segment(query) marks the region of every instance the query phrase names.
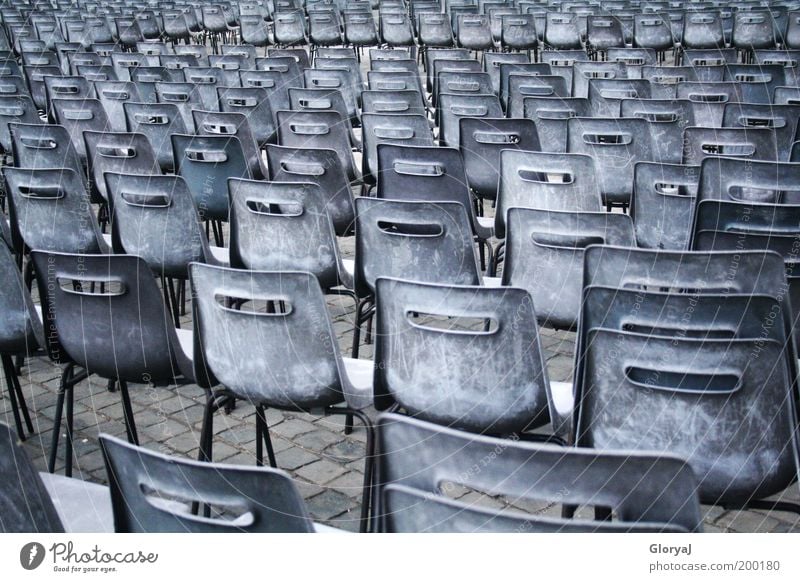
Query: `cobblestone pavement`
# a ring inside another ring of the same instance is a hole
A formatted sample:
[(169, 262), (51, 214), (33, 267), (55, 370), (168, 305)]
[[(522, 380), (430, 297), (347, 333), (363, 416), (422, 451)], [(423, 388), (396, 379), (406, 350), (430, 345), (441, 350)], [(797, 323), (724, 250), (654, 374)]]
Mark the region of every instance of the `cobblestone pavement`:
[[(350, 436), (344, 436), (342, 419), (338, 417), (320, 417), (269, 410), (267, 416), (279, 466), (291, 474), (302, 493), (315, 520), (347, 530), (357, 530), (362, 480), (365, 433), (358, 425)], [(171, 454), (196, 458), (205, 393), (196, 386), (158, 388), (132, 384), (131, 393), (140, 440), (144, 446)], [(92, 378), (77, 385), (75, 406), (76, 452), (75, 476), (97, 482), (106, 482), (106, 476), (97, 438), (100, 431), (124, 437), (125, 433), (119, 393), (108, 392), (106, 381)], [(26, 361), (21, 380), (26, 399), (34, 417), (36, 433), (24, 446), (40, 470), (45, 470), (50, 443), (60, 368), (40, 356)], [(214, 459), (223, 463), (255, 465), (255, 434), (254, 407), (241, 401), (230, 414), (218, 413), (215, 419)], [(800, 520), (792, 514), (756, 511), (734, 511), (706, 507), (705, 531), (783, 532), (800, 530)], [(574, 334), (544, 329), (541, 333), (551, 380), (571, 379)], [(333, 296), (329, 301), (329, 309), (343, 354), (348, 354), (351, 346), (354, 307), (349, 299)], [(464, 498), (490, 506), (504, 505), (502, 500), (482, 497), (477, 492), (461, 491)], [(4, 389), (0, 402), (0, 419), (12, 424), (9, 402)], [(531, 505), (520, 509), (556, 515), (560, 508)], [(797, 485), (784, 492), (784, 498), (800, 502)], [(361, 358), (372, 358), (372, 345), (362, 346)], [(352, 240), (344, 240), (342, 246), (345, 255), (352, 254)], [(59, 456), (58, 469), (63, 467), (63, 456)], [(188, 315), (183, 326), (191, 327)]]

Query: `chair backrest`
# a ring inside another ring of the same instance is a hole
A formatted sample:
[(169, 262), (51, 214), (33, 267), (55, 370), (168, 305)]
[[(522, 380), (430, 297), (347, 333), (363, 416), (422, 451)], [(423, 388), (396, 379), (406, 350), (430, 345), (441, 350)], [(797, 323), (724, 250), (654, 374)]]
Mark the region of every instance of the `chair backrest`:
[(725, 107), (723, 117), (723, 127), (730, 127), (751, 129), (752, 128), (764, 127), (774, 130), (777, 150), (775, 158), (779, 161), (789, 161), (791, 145), (798, 135), (798, 126), (800, 126), (800, 104), (793, 105), (756, 104), (750, 103), (728, 103)]
[(37, 347), (45, 345), (41, 323), (35, 311), (31, 297), (24, 283), (16, 261), (5, 240), (0, 243), (0, 275), (5, 283), (0, 292), (0, 312), (4, 314), (0, 324), (0, 354), (26, 354), (34, 352)]
[(19, 123), (28, 124), (41, 124), (36, 106), (30, 97), (23, 95), (15, 95), (13, 96), (0, 96), (0, 147), (4, 153), (11, 154), (13, 149), (10, 125)]
[(154, 273), (178, 279), (188, 279), (188, 264), (194, 261), (205, 262), (210, 254), (207, 240), (202, 228), (195, 202), (185, 181), (179, 176), (144, 175), (107, 172), (104, 176), (105, 185), (113, 215), (112, 241), (115, 252), (140, 256), (146, 261)]
[(37, 169), (17, 168), (6, 166), (3, 170), (10, 201), (9, 211), (13, 240), (16, 248), (22, 250), (22, 242), (27, 248), (59, 252), (90, 253), (100, 253), (106, 249), (84, 185), (80, 177), (72, 169)]
[(547, 12), (546, 19), (546, 26), (544, 30), (545, 40), (546, 44), (556, 50), (568, 50), (581, 48), (581, 37), (577, 21), (578, 16), (572, 13), (551, 12)]
[(480, 118), (499, 118), (503, 116), (503, 111), (497, 96), (491, 93), (485, 94), (452, 94), (444, 93), (439, 96), (439, 103), (436, 111), (440, 128), (439, 137), (439, 142), (441, 146), (458, 147), (459, 143), (459, 135), (460, 119), (465, 117)]
[(238, 113), (193, 110), (192, 114), (197, 135), (236, 137), (241, 145), (250, 175), (257, 179), (262, 179), (265, 174), (261, 157), (261, 150), (252, 132), (247, 116), (242, 113)]
[[(108, 477), (116, 532), (226, 533), (231, 532), (285, 533), (309, 533), (315, 531), (299, 491), (286, 473), (273, 468), (224, 465), (176, 458), (136, 446), (102, 433), (100, 441)], [(198, 516), (191, 512), (192, 501), (214, 506), (217, 511), (227, 513), (227, 518)]]
[(740, 202), (761, 202), (775, 204), (800, 204), (800, 167), (794, 164), (769, 161), (750, 161), (746, 162), (733, 158), (714, 158), (705, 158), (702, 164), (698, 196), (700, 200), (724, 200)]
[(108, 200), (108, 195), (104, 178), (105, 172), (112, 172), (132, 174), (148, 174), (159, 173), (159, 167), (152, 147), (146, 136), (140, 133), (124, 133), (84, 131), (83, 135), (88, 155), (88, 164), (94, 190), (101, 199)]
[(52, 108), (52, 100), (57, 98), (62, 99), (88, 99), (95, 96), (91, 83), (83, 77), (75, 76), (48, 76), (43, 79), (45, 87), (45, 93), (47, 101), (47, 114), (50, 119), (54, 121), (54, 112)]
[(473, 240), (472, 230), (467, 212), (461, 203), (453, 202), (433, 202), (386, 200), (361, 197), (356, 199), (356, 252), (355, 279), (356, 291), (359, 296), (365, 297), (373, 294), (376, 280), (380, 277), (392, 277), (417, 281), (461, 285), (477, 285), (481, 282)]
[(123, 107), (125, 113), (127, 130), (134, 133), (140, 133), (146, 136), (152, 147), (162, 172), (175, 171), (174, 158), (171, 138), (171, 134), (187, 134), (187, 128), (178, 107), (172, 103), (146, 103), (124, 102)]
[(623, 63), (588, 61), (576, 61), (573, 65), (572, 92), (573, 97), (589, 98), (589, 82), (593, 79), (628, 79), (628, 73), (627, 66)]
[(296, 182), (269, 182), (254, 180), (231, 179), (228, 183), (231, 205), (231, 266), (262, 271), (301, 271), (315, 274), (324, 290), (343, 284), (340, 274), (344, 272), (331, 219), (327, 211), (325, 198), (319, 184)]
[(561, 154), (508, 150), (503, 150), (500, 157), (500, 178), (495, 219), (495, 233), (498, 238), (504, 238), (506, 229), (505, 220), (506, 211), (512, 207), (536, 208), (543, 210), (549, 210), (577, 212), (599, 212), (603, 210), (603, 205), (598, 184), (595, 178), (595, 163), (589, 156), (578, 154)]
[(358, 176), (350, 145), (350, 138), (347, 127), (343, 124), (343, 120), (339, 114), (333, 111), (287, 111), (277, 111), (278, 139), (280, 145), (298, 148), (316, 148), (331, 149), (336, 151), (348, 178), (352, 183)]
[(421, 93), (417, 90), (387, 91), (371, 90), (367, 90), (362, 93), (362, 109), (363, 113), (378, 113), (417, 114), (426, 115), (426, 111), (424, 99)]
[(107, 115), (101, 102), (96, 99), (62, 99), (58, 98), (50, 100), (53, 108), (55, 121), (67, 129), (76, 152), (81, 159), (86, 161), (87, 154), (83, 135), (83, 131), (108, 131), (110, 126)]
[(106, 112), (112, 131), (125, 132), (127, 127), (123, 103), (127, 102), (140, 102), (142, 99), (136, 84), (130, 81), (105, 80), (103, 81), (94, 81), (95, 91)]
[(524, 288), (531, 294), (540, 324), (559, 329), (576, 329), (579, 318), (583, 285), (583, 257), (586, 247), (595, 244), (610, 244), (622, 246), (636, 246), (632, 221), (628, 215), (600, 212), (563, 212), (524, 208), (509, 208), (506, 215), (506, 255), (503, 273), (503, 284)]
[(228, 221), (229, 205), (227, 182), (228, 178), (252, 178), (240, 143), (237, 137), (220, 135), (216, 136), (199, 136), (172, 134), (171, 138), (174, 155), (175, 172), (184, 178), (194, 198), (202, 219)]
[[(286, 409), (308, 409), (336, 404), (343, 401), (342, 364), (322, 290), (314, 274), (298, 272), (267, 272), (231, 269), (193, 263), (190, 270), (194, 297), (193, 302), (195, 329), (199, 336), (206, 364), (218, 379), (234, 394), (253, 403)], [(279, 305), (272, 311), (263, 309), (263, 301)]]
[(188, 131), (195, 131), (192, 112), (195, 110), (212, 110), (216, 105), (216, 93), (214, 98), (215, 104), (212, 106), (208, 106), (194, 83), (186, 82), (155, 82), (156, 95), (158, 103), (171, 104), (176, 106), (183, 120), (184, 124)]
[(699, 165), (707, 158), (711, 157), (716, 158), (730, 157), (740, 159), (761, 160), (778, 160), (778, 154), (775, 132), (771, 129), (763, 127), (747, 128), (711, 128), (691, 127), (684, 130), (684, 140), (683, 163), (688, 164)]
[(626, 98), (621, 101), (620, 112), (622, 117), (642, 118), (648, 121), (654, 150), (654, 160), (666, 164), (681, 164), (684, 146), (683, 135), (686, 128), (696, 125), (694, 118), (694, 105), (687, 100), (665, 99), (633, 99)]
[(357, 118), (358, 108), (358, 98), (360, 91), (348, 68), (343, 68), (331, 69), (333, 68), (319, 69), (314, 69), (306, 69), (304, 72), (304, 80), (305, 86), (309, 89), (315, 89), (331, 91), (338, 91), (344, 102), (345, 108), (343, 118), (352, 120)]
[(318, 184), (326, 201), (326, 207), (338, 236), (345, 236), (353, 232), (355, 215), (352, 191), (336, 151), (330, 149), (308, 148), (296, 148), (269, 144), (267, 148), (267, 164), (270, 172), (269, 179), (276, 182), (301, 182)]
[(4, 533), (63, 533), (64, 529), (55, 507), (36, 469), (18, 440), (14, 431), (4, 423), (0, 423), (0, 471), (5, 477), (0, 484), (0, 531)]
[(516, 53), (492, 52), (487, 51), (483, 53), (483, 70), (489, 74), (493, 93), (500, 96), (501, 80), (501, 68), (503, 64), (516, 64), (521, 65), (526, 63), (530, 63), (530, 57), (523, 52)]
[(229, 87), (221, 88), (217, 88), (220, 112), (243, 113), (247, 118), (252, 134), (259, 146), (264, 146), (268, 143), (275, 141), (277, 131), (268, 91), (258, 87)]
[(594, 158), (601, 194), (606, 204), (620, 204), (627, 205), (630, 201), (633, 184), (633, 170), (636, 162), (654, 160), (654, 151), (650, 128), (646, 119), (636, 118), (573, 118), (568, 121), (568, 152), (587, 154)]
[(540, 151), (540, 140), (534, 122), (529, 119), (511, 119), (461, 118), (460, 123), (459, 140), (470, 187), (480, 198), (496, 199), (499, 180), (500, 154), (502, 150), (511, 149), (530, 151)]
[(659, 450), (683, 455), (698, 477), (700, 500), (706, 503), (742, 502), (771, 495), (780, 491), (797, 479), (796, 418), (783, 345), (778, 341), (756, 337), (741, 339), (680, 338), (595, 328), (585, 331), (585, 371), (579, 393), (576, 438), (577, 444), (604, 449)]
[[(412, 415), (440, 424), (475, 432), (500, 434), (515, 433), (547, 423), (549, 385), (531, 299), (525, 290), (510, 287), (496, 288), (440, 285), (379, 277), (376, 284), (377, 336), (375, 355), (375, 406), (382, 411), (396, 402)], [(487, 356), (493, 360), (492, 366), (485, 366)]]
[(89, 372), (106, 378), (138, 383), (174, 383), (181, 376), (173, 350), (178, 341), (160, 291), (148, 265), (142, 258), (130, 255), (91, 255), (69, 254), (34, 250), (31, 254), (34, 263), (43, 310), (48, 344), (55, 339), (71, 359)]
[[(543, 504), (588, 505), (611, 508), (617, 516), (619, 529), (659, 525), (665, 530), (702, 531), (702, 520), (696, 491), (697, 483), (690, 466), (677, 456), (635, 452), (618, 452), (558, 447), (471, 434), (403, 416), (385, 413), (379, 418), (377, 426), (381, 451), (378, 461), (378, 508), (376, 520), (380, 531), (611, 531), (615, 522), (581, 521), (522, 514), (511, 529), (504, 517), (517, 517), (514, 511), (498, 513), (478, 520), (467, 514), (440, 521), (435, 519), (441, 513), (428, 503), (393, 505), (392, 488), (410, 488), (414, 493), (433, 494), (446, 501), (449, 486), (467, 486), (490, 495), (501, 495), (511, 503), (523, 505), (526, 500)], [(490, 459), (478, 472), (469, 469), (482, 459)], [(491, 453), (498, 448), (503, 454)]]
[(643, 248), (677, 250), (685, 250), (688, 246), (692, 219), (700, 178), (700, 167), (696, 166), (653, 162), (638, 162), (634, 169), (634, 185), (631, 209), (636, 235), (637, 245)]
[(15, 166), (19, 168), (42, 169), (55, 169), (64, 168), (74, 171), (80, 178), (84, 175), (82, 165), (68, 133), (64, 127), (58, 125), (44, 124), (21, 124), (13, 123), (9, 126)]
[(362, 174), (364, 179), (371, 183), (377, 182), (377, 171), (378, 167), (377, 150), (378, 145), (384, 143), (412, 146), (434, 146), (432, 131), (426, 117), (422, 115), (386, 114), (364, 113), (361, 117), (362, 128), (363, 158), (363, 167)]
[(682, 46), (692, 49), (721, 49), (725, 47), (725, 41), (722, 20), (720, 12), (704, 11), (687, 11), (685, 14), (683, 27)]
[(548, 97), (526, 96), (523, 100), (523, 116), (534, 121), (541, 145), (542, 151), (556, 153), (565, 153), (567, 149), (568, 120), (572, 117), (592, 117), (591, 104), (587, 98), (558, 98)]

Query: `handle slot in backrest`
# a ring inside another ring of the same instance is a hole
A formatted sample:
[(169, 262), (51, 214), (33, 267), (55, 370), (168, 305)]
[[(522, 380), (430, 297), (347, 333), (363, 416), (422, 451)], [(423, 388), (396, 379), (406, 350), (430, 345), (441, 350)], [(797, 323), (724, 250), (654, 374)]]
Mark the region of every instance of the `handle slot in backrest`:
[(83, 109), (71, 109), (67, 110), (64, 110), (63, 113), (64, 118), (71, 121), (87, 121), (93, 119), (94, 115), (92, 111)]
[(268, 201), (261, 199), (256, 199), (248, 198), (245, 205), (250, 213), (269, 216), (279, 216), (289, 218), (298, 217), (304, 215), (304, 209), (301, 203), (293, 201), (280, 200)]
[(415, 137), (415, 131), (411, 128), (404, 128), (381, 126), (373, 128), (373, 135), (380, 139), (407, 140), (411, 139)]
[(626, 146), (631, 144), (633, 140), (632, 135), (628, 133), (611, 133), (595, 134), (583, 133), (583, 142), (588, 145), (607, 145)]
[(113, 158), (131, 159), (136, 157), (137, 155), (136, 149), (132, 147), (120, 147), (98, 144), (96, 147), (96, 153), (102, 157)]
[(291, 132), (297, 135), (326, 135), (330, 133), (330, 128), (326, 125), (322, 124), (300, 123), (290, 123), (289, 128)]
[(397, 161), (393, 163), (393, 169), (397, 174), (404, 175), (428, 177), (440, 177), (445, 175), (445, 169), (441, 164), (421, 162), (415, 162)]
[(300, 99), (299, 102), (300, 107), (308, 109), (315, 109), (326, 110), (332, 108), (332, 102), (328, 99), (322, 99), (316, 98), (314, 99)]
[(65, 276), (57, 277), (57, 282), (59, 287), (63, 292), (76, 295), (104, 297), (116, 297), (125, 295), (128, 289), (122, 280), (111, 277), (86, 277), (76, 278)]
[(470, 335), (493, 335), (497, 333), (500, 327), (497, 319), (492, 317), (453, 315), (442, 313), (433, 313), (407, 310), (405, 316), (408, 323), (416, 329), (443, 334)]
[(550, 248), (575, 251), (576, 250), (582, 250), (591, 245), (596, 244), (605, 244), (605, 239), (601, 236), (573, 234), (533, 232), (531, 235), (531, 240), (535, 245)]
[(653, 112), (637, 111), (633, 113), (633, 117), (644, 119), (649, 122), (660, 123), (669, 123), (677, 121), (680, 119), (680, 114), (673, 112)]
[(287, 296), (273, 294), (261, 296), (244, 295), (233, 292), (217, 292), (214, 296), (215, 303), (218, 308), (229, 313), (254, 317), (287, 317), (293, 313), (293, 305)]
[(706, 394), (710, 393), (731, 394), (741, 389), (741, 377), (735, 374), (721, 373), (710, 374), (694, 373), (683, 373), (629, 366), (625, 370), (626, 379), (633, 384), (642, 388), (673, 392), (693, 394)]
[(232, 107), (247, 108), (252, 108), (258, 106), (258, 100), (254, 98), (249, 98), (245, 97), (243, 98), (228, 98), (227, 101), (228, 106)]
[(308, 176), (321, 176), (325, 174), (325, 168), (322, 164), (288, 161), (281, 161), (280, 163), (281, 171), (290, 174)]
[(130, 99), (130, 94), (125, 91), (107, 90), (103, 90), (102, 93), (103, 97), (105, 97), (111, 100), (117, 100), (122, 101)]
[(171, 206), (172, 201), (169, 195), (161, 193), (137, 192), (133, 192), (123, 189), (120, 193), (121, 198), (126, 205), (145, 208), (167, 208)]
[(656, 182), (653, 187), (653, 190), (660, 195), (669, 196), (685, 196), (696, 197), (697, 186), (690, 188), (689, 186), (681, 184), (674, 184), (666, 182)]
[(445, 231), (443, 225), (439, 223), (425, 223), (421, 222), (417, 223), (412, 223), (384, 220), (378, 220), (377, 225), (378, 229), (385, 234), (396, 236), (423, 238), (435, 238), (443, 236)]
[(701, 149), (706, 155), (723, 156), (728, 156), (739, 157), (743, 156), (748, 157), (753, 155), (756, 151), (755, 145), (750, 143), (734, 144), (711, 142), (703, 142), (701, 145)]
[(22, 185), (18, 187), (19, 194), (27, 199), (46, 200), (56, 200), (63, 199), (66, 195), (66, 193), (60, 185), (46, 186), (38, 186)]
[(237, 129), (236, 125), (223, 123), (203, 122), (203, 130), (209, 134), (220, 135), (234, 135), (237, 133)]
[(571, 172), (565, 171), (543, 170), (538, 170), (531, 168), (518, 168), (518, 176), (522, 181), (534, 183), (553, 184), (561, 184), (568, 185), (574, 183), (574, 176)]
[(475, 131), (472, 138), (478, 143), (492, 145), (516, 144), (520, 143), (520, 134), (513, 132), (491, 131)]
[(20, 143), (25, 147), (31, 149), (45, 149), (52, 150), (57, 148), (58, 146), (57, 142), (49, 138), (40, 138), (20, 137)]
[(184, 152), (185, 157), (191, 161), (203, 163), (222, 163), (227, 161), (228, 157), (224, 150), (207, 150), (203, 149), (187, 148)]
[(743, 127), (759, 127), (774, 128), (776, 129), (785, 127), (787, 123), (785, 118), (749, 116), (739, 116), (738, 121), (739, 125)]

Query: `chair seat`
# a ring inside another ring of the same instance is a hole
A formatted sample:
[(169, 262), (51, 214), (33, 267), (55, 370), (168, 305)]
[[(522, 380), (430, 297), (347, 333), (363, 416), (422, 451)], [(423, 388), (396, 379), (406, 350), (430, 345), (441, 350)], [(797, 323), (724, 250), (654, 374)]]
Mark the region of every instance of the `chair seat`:
[(359, 410), (367, 407), (373, 404), (373, 383), (374, 365), (372, 360), (356, 359), (343, 357), (344, 371), (349, 386), (345, 390), (345, 396), (348, 406), (354, 409)]
[(550, 381), (550, 387), (554, 408), (562, 418), (571, 416), (574, 406), (574, 401), (573, 386), (572, 382), (562, 382)]
[(229, 248), (223, 247), (214, 246), (210, 246), (209, 249), (214, 259), (223, 266), (230, 266), (230, 253)]
[(47, 473), (40, 473), (41, 478), (51, 498), (64, 527), (66, 533), (114, 533), (114, 524), (110, 494), (107, 487), (73, 478)]

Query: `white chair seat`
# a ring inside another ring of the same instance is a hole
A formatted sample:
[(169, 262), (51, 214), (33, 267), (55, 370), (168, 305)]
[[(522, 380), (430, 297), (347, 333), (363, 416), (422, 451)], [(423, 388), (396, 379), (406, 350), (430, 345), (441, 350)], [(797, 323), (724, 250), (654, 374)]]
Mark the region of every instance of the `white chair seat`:
[(114, 533), (114, 525), (110, 493), (107, 487), (73, 478), (47, 473), (40, 473), (41, 478), (52, 500), (66, 532), (71, 533)]

